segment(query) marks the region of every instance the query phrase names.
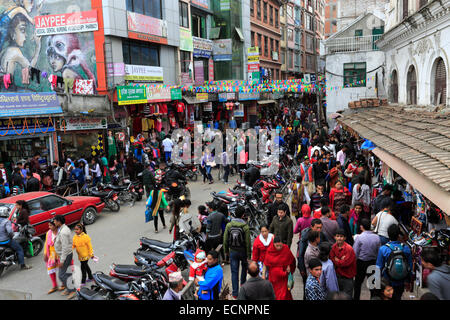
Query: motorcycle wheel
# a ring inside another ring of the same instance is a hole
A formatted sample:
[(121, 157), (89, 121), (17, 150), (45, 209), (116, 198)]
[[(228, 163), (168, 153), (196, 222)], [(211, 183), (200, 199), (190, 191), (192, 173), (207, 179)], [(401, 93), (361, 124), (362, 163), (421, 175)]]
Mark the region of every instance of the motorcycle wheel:
[(28, 258), (32, 258), (31, 257), (36, 256), (42, 251), (44, 244), (42, 240), (43, 239), (37, 238), (32, 241), (33, 251), (33, 256), (30, 253), (29, 249), (27, 247), (27, 250), (24, 250), (24, 256)]
[(0, 277), (1, 277), (5, 268), (5, 266), (4, 265), (0, 265)]
[(190, 177), (189, 175), (190, 180), (195, 182), (196, 180), (197, 182), (198, 177), (197, 173), (193, 173)]
[(120, 204), (118, 202), (111, 199), (108, 199), (106, 203), (106, 205), (112, 212), (116, 212), (120, 211)]
[(136, 201), (141, 201), (143, 197), (142, 193), (137, 192), (139, 193), (137, 193)]

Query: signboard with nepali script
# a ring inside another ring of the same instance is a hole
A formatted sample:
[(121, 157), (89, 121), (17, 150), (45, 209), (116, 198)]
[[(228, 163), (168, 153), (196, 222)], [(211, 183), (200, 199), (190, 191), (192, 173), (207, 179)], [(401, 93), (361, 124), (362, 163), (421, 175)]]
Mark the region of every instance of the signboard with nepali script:
[(17, 133), (28, 134), (32, 134), (49, 133), (55, 131), (55, 120), (47, 117), (48, 118), (32, 118), (0, 119), (0, 136), (11, 135), (17, 135)]
[(146, 89), (145, 87), (135, 86), (117, 86), (117, 90), (118, 104), (121, 105), (147, 103)]
[(97, 31), (98, 29), (97, 10), (92, 10), (88, 11), (77, 12), (40, 16), (34, 17), (35, 25), (35, 32), (36, 36), (42, 36), (56, 34), (87, 32)]
[(131, 65), (125, 64), (125, 80), (131, 80), (159, 82), (163, 82), (163, 67), (150, 66), (136, 65)]
[(65, 131), (82, 130), (106, 129), (107, 129), (107, 119), (103, 117), (65, 117), (65, 126), (66, 124)]
[(207, 9), (209, 9), (209, 5), (208, 0), (191, 0), (191, 4), (197, 5)]
[(147, 101), (150, 102), (161, 102), (170, 101), (172, 100), (171, 95), (171, 91), (170, 87), (166, 86), (148, 86), (146, 87), (147, 93)]
[(32, 116), (33, 115), (60, 114), (64, 112), (61, 108), (59, 100), (55, 92), (42, 92), (38, 93), (0, 93), (0, 117)]
[(210, 58), (212, 53), (213, 47), (213, 42), (212, 40), (195, 37), (194, 36), (192, 37), (193, 43), (193, 54), (194, 58)]
[(167, 21), (136, 13), (127, 11), (128, 33), (129, 38), (151, 42), (163, 44), (168, 44), (167, 35)]

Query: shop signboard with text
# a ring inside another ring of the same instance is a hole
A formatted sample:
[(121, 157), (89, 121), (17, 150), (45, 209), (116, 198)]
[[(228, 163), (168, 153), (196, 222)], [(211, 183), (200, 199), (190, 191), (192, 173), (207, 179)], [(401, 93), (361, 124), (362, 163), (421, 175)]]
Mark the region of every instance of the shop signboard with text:
[(208, 61), (209, 65), (208, 66), (208, 77), (209, 81), (214, 81), (214, 60), (210, 58)]
[(249, 92), (243, 93), (245, 92), (239, 92), (238, 96), (238, 100), (242, 101), (253, 100), (259, 100), (260, 97), (259, 92)]
[(196, 93), (196, 99), (197, 99), (199, 103), (206, 102), (208, 102), (208, 93)]
[(260, 64), (259, 47), (248, 47), (247, 52), (248, 80), (251, 81), (257, 80), (260, 78), (259, 67), (260, 69)]
[(214, 40), (213, 45), (213, 55), (214, 61), (231, 61), (232, 59), (232, 39), (221, 39), (217, 40)]
[(118, 104), (121, 105), (136, 104), (147, 103), (146, 87), (136, 86), (118, 86), (117, 89)]
[(107, 119), (103, 117), (66, 117), (65, 119), (64, 117), (65, 123), (65, 131), (86, 130), (94, 130), (107, 129), (108, 125), (107, 124)]
[(156, 86), (148, 86), (146, 87), (147, 93), (147, 98), (148, 102), (162, 102), (171, 101), (171, 91), (170, 87)]
[(55, 92), (41, 92), (39, 93), (0, 93), (0, 117), (30, 116), (35, 115), (58, 114), (63, 113), (59, 100)]
[(193, 54), (194, 58), (210, 58), (213, 50), (213, 42), (212, 40), (195, 37), (193, 35), (192, 39), (193, 43)]
[(125, 64), (125, 80), (149, 81), (154, 82), (163, 82), (163, 67), (148, 66), (136, 65), (131, 65)]
[(57, 34), (74, 33), (98, 31), (97, 10), (91, 10), (89, 11), (83, 11), (75, 12), (34, 17), (35, 27), (35, 32), (36, 36), (43, 36)]
[(193, 50), (193, 40), (191, 31), (183, 28), (181, 28), (179, 29), (180, 37), (180, 41), (179, 48), (180, 50), (192, 52)]
[(207, 9), (209, 9), (209, 0), (191, 0), (191, 4), (197, 5)]
[(203, 85), (204, 83), (204, 67), (203, 60), (196, 60), (198, 61), (194, 61), (194, 74), (195, 80), (194, 84), (197, 85)]
[(182, 95), (181, 88), (174, 88), (172, 89), (171, 90), (171, 100), (180, 100), (182, 99)]
[(55, 120), (47, 117), (43, 118), (24, 118), (8, 119), (0, 119), (0, 136), (11, 135), (17, 135), (17, 133), (21, 133), (23, 130), (23, 134), (35, 134), (53, 132), (55, 131)]
[(233, 117), (244, 117), (244, 106), (241, 102), (236, 110), (235, 108), (233, 115), (235, 116)]
[(167, 20), (162, 20), (148, 16), (133, 12), (127, 11), (128, 35), (129, 38), (151, 42), (163, 44), (168, 44), (167, 35)]

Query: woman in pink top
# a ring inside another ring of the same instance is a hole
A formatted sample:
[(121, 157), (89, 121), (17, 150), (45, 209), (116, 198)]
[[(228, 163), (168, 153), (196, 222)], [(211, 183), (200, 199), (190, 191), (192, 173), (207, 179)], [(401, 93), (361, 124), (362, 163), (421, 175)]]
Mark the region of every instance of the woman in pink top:
[(311, 215), (311, 210), (309, 205), (307, 204), (303, 204), (302, 209), (301, 207), (302, 217), (298, 219), (294, 229), (294, 234), (303, 232), (301, 231), (307, 228), (311, 226), (311, 220), (312, 222), (313, 218)]

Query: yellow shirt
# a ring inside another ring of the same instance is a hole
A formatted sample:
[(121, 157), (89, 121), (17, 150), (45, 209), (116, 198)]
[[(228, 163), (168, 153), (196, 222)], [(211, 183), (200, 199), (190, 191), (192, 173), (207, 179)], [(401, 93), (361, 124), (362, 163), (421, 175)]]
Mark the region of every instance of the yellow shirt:
[(91, 240), (89, 236), (83, 232), (79, 235), (75, 235), (73, 238), (73, 244), (72, 248), (76, 250), (80, 261), (84, 261), (89, 260), (92, 256), (93, 258), (93, 249), (91, 244)]

